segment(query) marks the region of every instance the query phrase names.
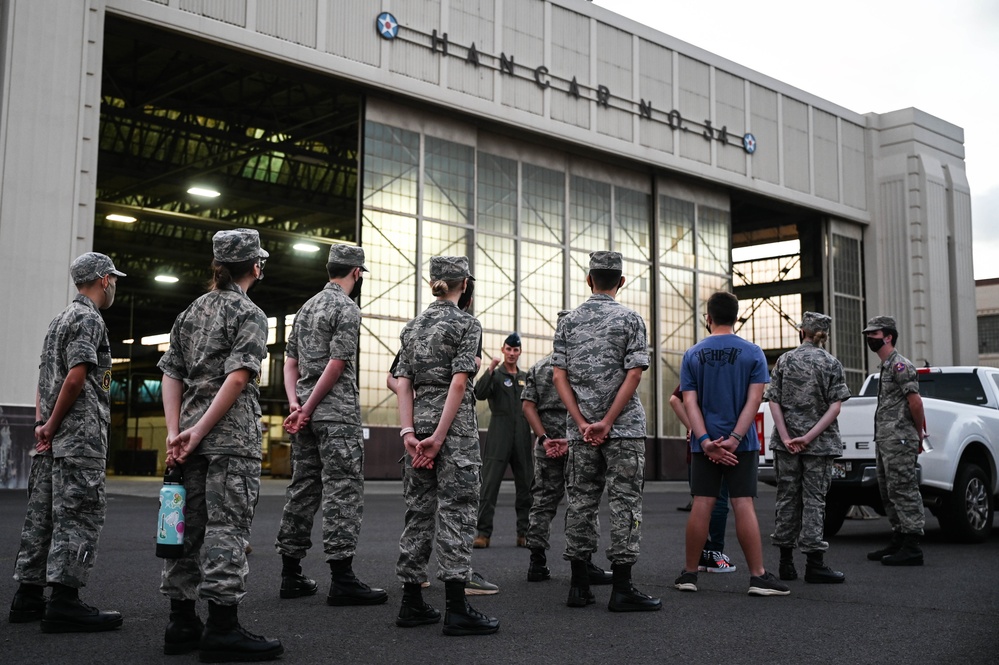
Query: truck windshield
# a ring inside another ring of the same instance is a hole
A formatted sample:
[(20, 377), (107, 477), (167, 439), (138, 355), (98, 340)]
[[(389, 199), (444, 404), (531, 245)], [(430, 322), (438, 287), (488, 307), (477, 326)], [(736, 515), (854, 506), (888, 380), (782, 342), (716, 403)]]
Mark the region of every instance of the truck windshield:
[[(986, 405), (987, 397), (977, 376), (969, 372), (955, 373), (942, 373), (930, 372), (919, 374), (920, 392), (921, 397), (930, 397), (947, 401), (973, 405)], [(877, 397), (879, 378), (875, 376), (867, 385), (862, 395), (866, 397)]]

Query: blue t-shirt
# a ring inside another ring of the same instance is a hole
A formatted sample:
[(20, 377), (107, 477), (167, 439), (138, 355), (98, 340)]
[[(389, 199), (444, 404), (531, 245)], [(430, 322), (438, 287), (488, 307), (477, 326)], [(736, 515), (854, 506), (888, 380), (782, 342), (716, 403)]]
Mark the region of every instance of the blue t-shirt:
[[(734, 430), (740, 414), (746, 403), (748, 385), (753, 384), (767, 384), (770, 380), (765, 357), (760, 347), (733, 334), (709, 336), (688, 350), (683, 357), (680, 379), (681, 391), (696, 391), (707, 432), (711, 440), (726, 436)], [(754, 419), (736, 452), (760, 450)], [(691, 436), (691, 452), (702, 453), (700, 445)]]

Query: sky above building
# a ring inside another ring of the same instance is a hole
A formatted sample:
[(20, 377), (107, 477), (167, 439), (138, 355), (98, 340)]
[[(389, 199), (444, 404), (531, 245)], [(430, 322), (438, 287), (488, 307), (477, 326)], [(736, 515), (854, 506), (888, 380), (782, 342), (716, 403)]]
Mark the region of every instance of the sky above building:
[(594, 0), (597, 5), (856, 112), (882, 113), (914, 106), (964, 129), (967, 174), (972, 198), (975, 279), (999, 277), (999, 87), (996, 80), (999, 63), (999, 2), (993, 0), (844, 0), (834, 3), (816, 3), (797, 0), (712, 0), (706, 3), (654, 2), (650, 0)]

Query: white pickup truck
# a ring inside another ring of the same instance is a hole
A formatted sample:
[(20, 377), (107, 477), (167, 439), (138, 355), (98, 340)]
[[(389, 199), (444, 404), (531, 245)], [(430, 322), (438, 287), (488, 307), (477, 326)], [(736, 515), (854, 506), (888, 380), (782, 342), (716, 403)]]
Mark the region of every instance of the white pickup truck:
[[(931, 367), (919, 369), (920, 392), (924, 405), (927, 436), (918, 459), (920, 487), (924, 503), (938, 520), (942, 529), (957, 540), (980, 543), (988, 537), (993, 526), (994, 506), (999, 494), (999, 368), (979, 367)], [(873, 374), (867, 377), (859, 395), (844, 402), (838, 421), (844, 448), (843, 455), (835, 461), (834, 478), (827, 496), (826, 537), (838, 532), (851, 505), (867, 505), (883, 515), (884, 511), (877, 484), (873, 428), (880, 375)], [(756, 422), (763, 420), (763, 455), (760, 472), (761, 480), (773, 484), (772, 452), (768, 446), (773, 425), (768, 404), (764, 401)]]

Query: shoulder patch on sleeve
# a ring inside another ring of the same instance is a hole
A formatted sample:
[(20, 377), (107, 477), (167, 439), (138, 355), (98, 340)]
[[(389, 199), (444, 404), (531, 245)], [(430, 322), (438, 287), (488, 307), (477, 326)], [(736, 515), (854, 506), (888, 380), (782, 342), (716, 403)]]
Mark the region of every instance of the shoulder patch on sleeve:
[(895, 364), (895, 368), (896, 372), (901, 372), (905, 371), (906, 367), (905, 363), (901, 362), (899, 362)]

